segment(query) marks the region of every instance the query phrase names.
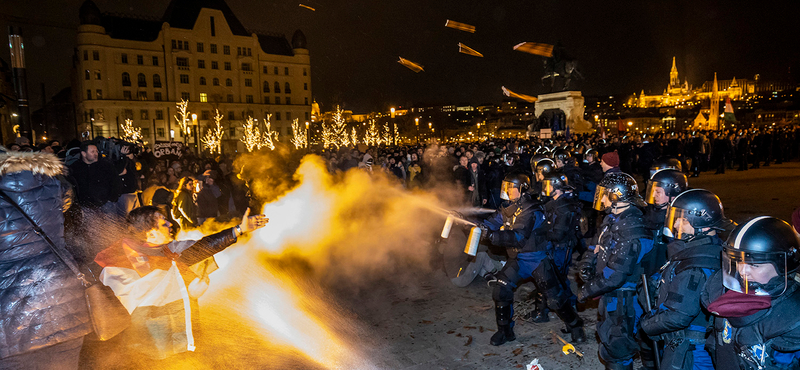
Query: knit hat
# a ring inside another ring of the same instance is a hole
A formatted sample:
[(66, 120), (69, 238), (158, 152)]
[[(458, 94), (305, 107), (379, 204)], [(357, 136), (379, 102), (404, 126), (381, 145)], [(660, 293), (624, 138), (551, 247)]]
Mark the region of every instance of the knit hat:
[(602, 156), (602, 162), (606, 163), (608, 166), (613, 167), (618, 167), (620, 163), (619, 157), (617, 152), (615, 150), (614, 152), (610, 152), (606, 153)]

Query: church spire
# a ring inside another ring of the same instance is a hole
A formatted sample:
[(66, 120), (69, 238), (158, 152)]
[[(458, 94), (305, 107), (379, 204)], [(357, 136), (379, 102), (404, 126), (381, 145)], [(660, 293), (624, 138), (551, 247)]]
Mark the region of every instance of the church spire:
[(670, 83), (669, 85), (671, 88), (676, 87), (680, 87), (680, 82), (678, 77), (678, 73), (676, 65), (676, 59), (673, 55), (672, 67), (670, 73)]

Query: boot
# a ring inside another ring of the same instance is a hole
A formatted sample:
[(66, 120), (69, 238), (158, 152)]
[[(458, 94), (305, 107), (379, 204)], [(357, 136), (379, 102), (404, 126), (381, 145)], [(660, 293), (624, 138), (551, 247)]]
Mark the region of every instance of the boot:
[(537, 292), (534, 292), (534, 309), (531, 311), (525, 314), (524, 319), (537, 323), (542, 323), (549, 322), (549, 312), (542, 296), (542, 295)]
[(513, 310), (511, 305), (501, 305), (496, 302), (495, 307), (496, 320), (498, 328), (497, 332), (491, 337), (490, 342), (491, 345), (498, 346), (510, 341), (514, 341), (516, 338), (513, 329), (513, 322), (511, 319)]
[(586, 339), (585, 331), (583, 327), (584, 323), (577, 313), (572, 305), (567, 303), (560, 308), (556, 312), (560, 319), (565, 323), (567, 330), (570, 334), (573, 343), (584, 343)]

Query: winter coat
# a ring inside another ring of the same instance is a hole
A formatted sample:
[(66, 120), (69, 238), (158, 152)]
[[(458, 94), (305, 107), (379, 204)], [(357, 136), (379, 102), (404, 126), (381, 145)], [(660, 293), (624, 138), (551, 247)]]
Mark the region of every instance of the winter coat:
[[(73, 272), (52, 252), (48, 244), (34, 232), (29, 222), (9, 203), (0, 199), (0, 358), (17, 355), (82, 337), (92, 331), (84, 295), (84, 288)], [(64, 245), (64, 217), (66, 185), (56, 177), (63, 175), (64, 169), (57, 157), (52, 154), (10, 152), (0, 154), (0, 188), (26, 212), (57, 245)]]

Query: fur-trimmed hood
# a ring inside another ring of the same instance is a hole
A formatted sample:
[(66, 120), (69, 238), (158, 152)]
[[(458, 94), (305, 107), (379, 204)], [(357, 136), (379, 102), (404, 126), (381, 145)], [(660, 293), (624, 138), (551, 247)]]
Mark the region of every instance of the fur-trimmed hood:
[(53, 154), (37, 152), (11, 152), (0, 152), (0, 176), (27, 171), (37, 174), (53, 177), (66, 173), (63, 163)]

